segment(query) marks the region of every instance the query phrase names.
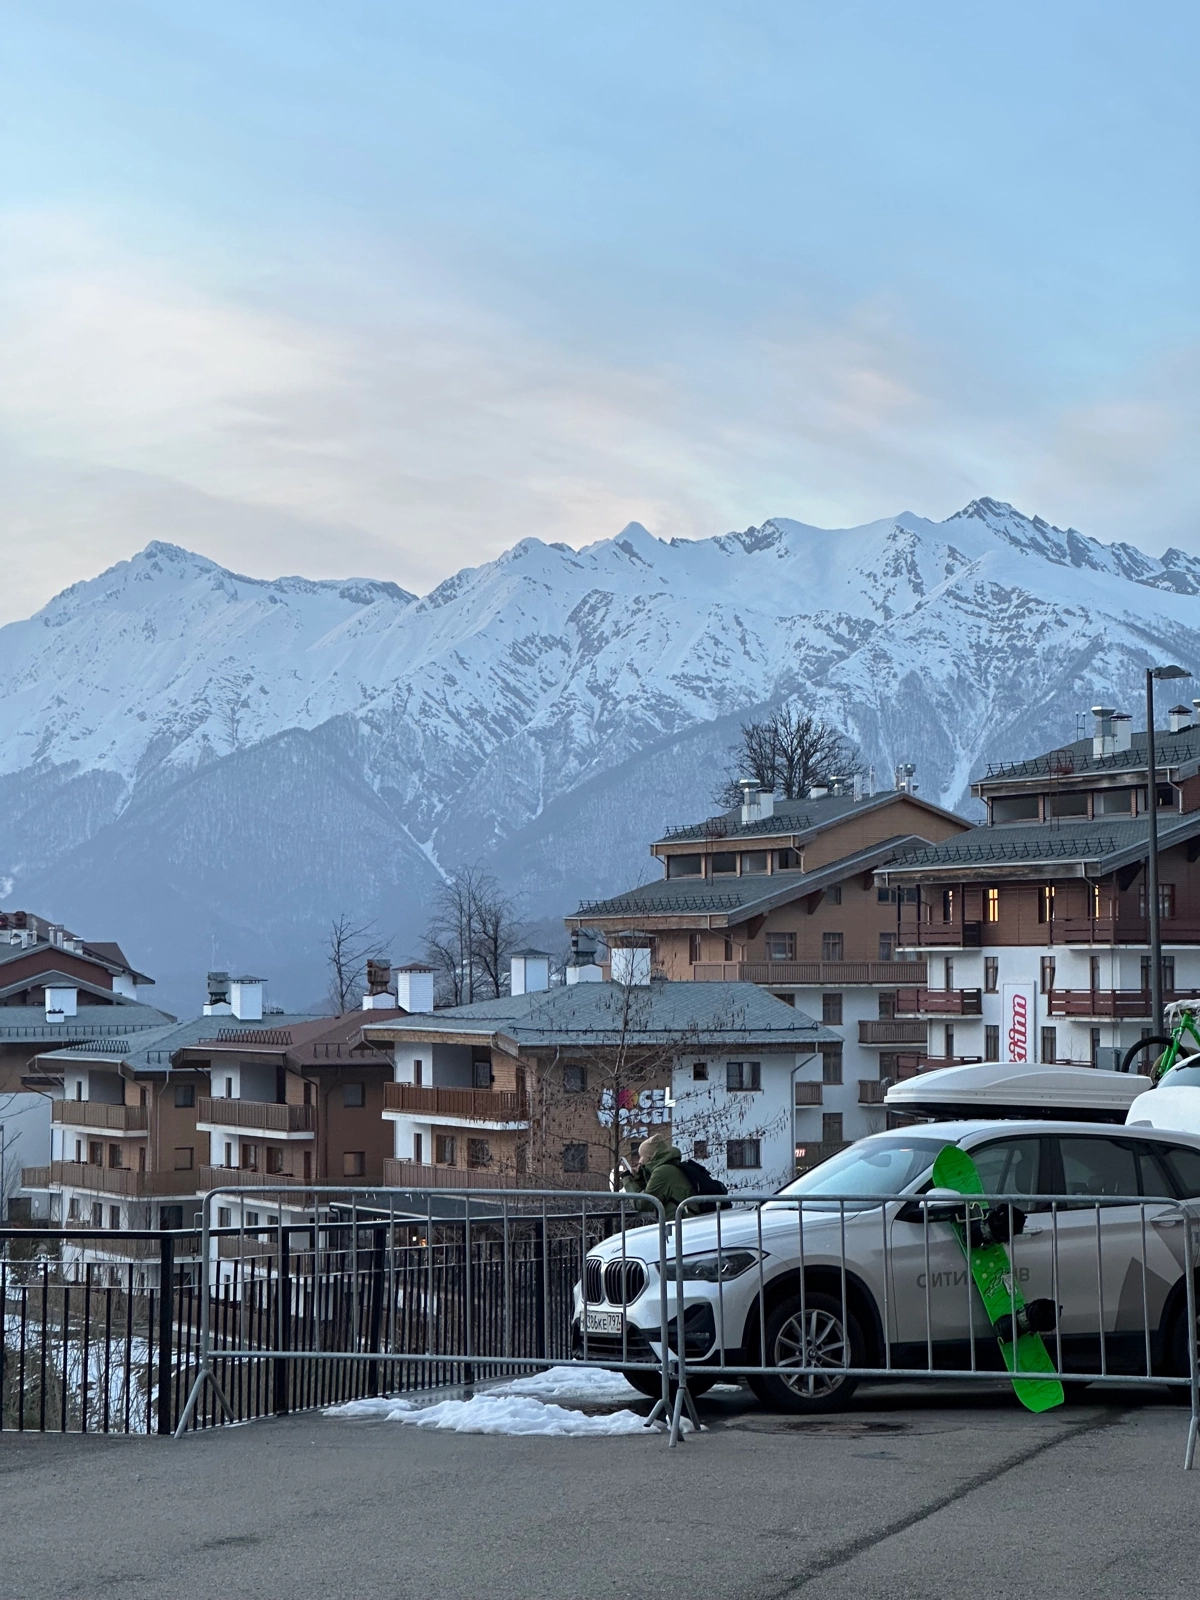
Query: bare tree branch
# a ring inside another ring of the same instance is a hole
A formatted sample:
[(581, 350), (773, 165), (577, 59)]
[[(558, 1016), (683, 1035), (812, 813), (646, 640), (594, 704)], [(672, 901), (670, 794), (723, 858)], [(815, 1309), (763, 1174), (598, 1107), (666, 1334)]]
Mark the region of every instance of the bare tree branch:
[(329, 1002), (340, 1014), (352, 1009), (360, 1003), (364, 990), (364, 973), (367, 954), (375, 948), (375, 925), (372, 921), (355, 926), (344, 912), (331, 922), (325, 945), (326, 961), (330, 976)]
[(730, 748), (734, 762), (715, 800), (726, 807), (737, 803), (741, 795), (739, 779), (752, 778), (765, 790), (784, 800), (802, 799), (812, 787), (826, 785), (835, 776), (849, 777), (861, 768), (852, 746), (840, 732), (809, 713), (801, 713), (788, 704), (761, 721), (742, 724), (740, 742)]

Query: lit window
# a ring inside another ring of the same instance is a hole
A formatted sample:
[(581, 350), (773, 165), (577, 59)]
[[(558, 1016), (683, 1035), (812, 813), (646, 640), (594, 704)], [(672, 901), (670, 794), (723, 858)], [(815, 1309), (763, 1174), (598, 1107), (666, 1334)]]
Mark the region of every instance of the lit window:
[(986, 890), (986, 920), (990, 923), (997, 923), (999, 919), (999, 888), (991, 887)]

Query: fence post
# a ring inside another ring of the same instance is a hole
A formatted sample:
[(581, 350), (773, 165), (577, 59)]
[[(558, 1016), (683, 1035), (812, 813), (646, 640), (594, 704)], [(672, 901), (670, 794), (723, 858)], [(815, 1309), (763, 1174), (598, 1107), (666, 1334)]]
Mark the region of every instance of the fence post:
[[(276, 1280), (276, 1348), (281, 1351), (289, 1348), (290, 1330), (290, 1254), (289, 1249), (290, 1229), (280, 1222)], [(289, 1409), (288, 1384), (289, 1360), (278, 1355), (273, 1362), (273, 1409), (276, 1415), (286, 1415)]]
[[(534, 1239), (535, 1300), (535, 1355), (542, 1360), (547, 1358), (546, 1316), (546, 1302), (548, 1290), (547, 1271), (547, 1220), (544, 1201), (542, 1212)], [(585, 1268), (581, 1264), (581, 1275)]]
[(158, 1351), (158, 1391), (157, 1430), (160, 1435), (169, 1435), (173, 1432), (172, 1383), (172, 1354), (174, 1310), (174, 1236), (165, 1231), (160, 1236), (160, 1261)]
[[(373, 1239), (371, 1277), (371, 1294), (368, 1335), (368, 1349), (374, 1353), (380, 1350), (383, 1306), (385, 1287), (385, 1231), (382, 1225), (373, 1227)], [(372, 1359), (368, 1364), (367, 1393), (371, 1396), (378, 1396), (380, 1363)]]

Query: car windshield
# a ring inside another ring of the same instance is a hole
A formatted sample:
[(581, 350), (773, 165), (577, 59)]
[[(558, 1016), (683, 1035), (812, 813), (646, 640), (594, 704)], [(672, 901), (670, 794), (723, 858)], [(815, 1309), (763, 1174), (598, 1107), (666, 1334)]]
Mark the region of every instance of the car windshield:
[(938, 1153), (948, 1141), (944, 1138), (910, 1138), (866, 1140), (826, 1160), (779, 1191), (781, 1197), (842, 1196), (891, 1198), (900, 1194), (931, 1167)]

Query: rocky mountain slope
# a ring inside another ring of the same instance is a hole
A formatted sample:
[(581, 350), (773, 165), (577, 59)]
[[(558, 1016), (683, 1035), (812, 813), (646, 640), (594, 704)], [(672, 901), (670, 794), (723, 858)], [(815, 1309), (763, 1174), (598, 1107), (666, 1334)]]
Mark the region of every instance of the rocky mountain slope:
[(211, 960), (262, 969), (278, 1000), (299, 1005), (322, 994), (321, 932), (337, 911), (375, 918), (398, 958), (413, 950), (439, 868), (477, 860), (522, 894), (530, 917), (552, 917), (647, 872), (646, 842), (667, 823), (704, 815), (742, 716), (791, 695), (844, 727), (885, 787), (897, 761), (916, 761), (922, 794), (951, 806), (967, 803), (969, 779), (985, 762), (1075, 738), (1077, 714), (1099, 698), (1136, 711), (1141, 668), (1153, 657), (1200, 669), (1200, 560), (1174, 550), (1155, 560), (1128, 543), (1108, 546), (983, 499), (940, 524), (907, 514), (851, 530), (822, 530), (782, 518), (712, 540), (659, 542), (638, 525), (580, 551), (530, 540), (417, 598), (388, 581), (250, 580), (161, 541), (0, 632), (0, 883), (3, 905), (27, 904), (98, 937), (119, 937), (161, 979), (160, 998), (188, 1007)]

